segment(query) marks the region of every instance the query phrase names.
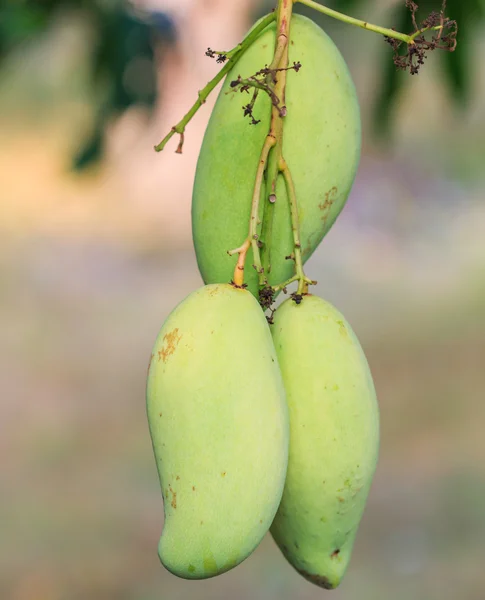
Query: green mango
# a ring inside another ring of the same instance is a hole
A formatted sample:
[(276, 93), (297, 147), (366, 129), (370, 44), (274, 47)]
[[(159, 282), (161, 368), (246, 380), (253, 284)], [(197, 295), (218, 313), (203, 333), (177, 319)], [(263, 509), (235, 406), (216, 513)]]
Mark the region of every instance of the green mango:
[(338, 586), (348, 566), (354, 541), (363, 512), (377, 462), (379, 442), (379, 413), (374, 386), (366, 358), (354, 333), (344, 317), (330, 304), (317, 296), (307, 295), (298, 306), (290, 298), (275, 311), (272, 333), (285, 385), (290, 414), (290, 447), (287, 477), (282, 500), (271, 529), (272, 535), (288, 561), (308, 580), (324, 588), (332, 589)]
[(270, 527), (281, 498), (286, 473), (289, 437), (289, 422), (284, 388), (268, 324), (256, 300), (248, 291), (223, 284), (206, 286), (189, 295), (167, 318), (157, 338), (150, 361), (147, 385), (147, 409), (149, 426), (164, 503), (165, 522), (159, 545), (159, 556), (165, 567), (177, 576), (189, 579), (199, 579), (215, 576), (236, 566), (254, 550)]
[[(292, 70), (288, 72), (286, 99), (287, 113), (284, 126), (283, 153), (293, 175), (299, 209), (302, 254), (305, 261), (310, 257), (341, 211), (351, 190), (360, 157), (361, 129), (359, 106), (354, 85), (344, 60), (334, 43), (314, 22), (300, 15), (294, 15), (291, 24), (289, 56), (290, 64), (299, 60), (302, 66), (298, 73)], [(193, 238), (199, 269), (205, 283), (230, 282), (238, 256), (228, 256), (227, 251), (239, 247), (247, 237), (255, 177), (263, 144), (269, 129), (271, 106), (267, 95), (260, 91), (254, 110), (254, 116), (262, 121), (257, 125), (250, 125), (248, 119), (243, 117), (242, 106), (250, 101), (252, 95), (231, 91), (230, 83), (240, 75), (245, 78), (253, 75), (272, 60), (275, 42), (275, 26), (274, 22), (256, 40), (237, 63), (227, 77), (212, 113), (204, 138), (198, 161), (193, 194), (192, 213)], [(277, 183), (273, 236), (270, 247), (271, 269), (268, 281), (273, 285), (283, 282), (293, 275), (293, 261), (284, 259), (294, 251), (288, 199), (282, 175)], [(251, 251), (246, 262), (245, 281), (253, 294), (258, 294), (258, 282)], [(264, 205), (269, 203), (269, 197), (261, 202), (260, 220), (264, 218)]]

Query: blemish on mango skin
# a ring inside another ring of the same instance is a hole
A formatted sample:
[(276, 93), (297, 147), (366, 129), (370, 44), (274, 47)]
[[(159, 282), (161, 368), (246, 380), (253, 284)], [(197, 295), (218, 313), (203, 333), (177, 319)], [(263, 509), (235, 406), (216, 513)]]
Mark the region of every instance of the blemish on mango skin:
[(179, 334), (179, 329), (175, 328), (174, 330), (164, 335), (163, 339), (164, 345), (160, 351), (158, 351), (158, 361), (163, 360), (164, 363), (166, 363), (169, 356), (174, 354), (175, 350), (179, 343), (182, 338), (182, 334)]
[(313, 244), (313, 239), (315, 236), (315, 231), (308, 236), (308, 237), (306, 241), (306, 244), (304, 248), (302, 248), (302, 257), (305, 257), (311, 254), (312, 252), (313, 247), (314, 243)]
[(322, 213), (321, 219), (325, 226), (332, 206), (338, 195), (338, 188), (334, 185), (329, 191), (325, 193), (325, 198), (324, 202), (320, 203), (318, 206)]
[(226, 472), (222, 472), (221, 475), (221, 477), (225, 477), (226, 476)]
[(221, 287), (217, 285), (213, 285), (208, 291), (209, 296), (213, 297), (219, 294), (221, 290)]
[(328, 590), (334, 589), (336, 586), (330, 583), (327, 577), (315, 574), (311, 574), (303, 570), (298, 569), (298, 572), (305, 578), (318, 586)]
[(152, 353), (150, 358), (147, 370), (147, 376), (148, 376), (150, 369), (154, 356), (154, 354)]
[(338, 320), (337, 323), (339, 326), (339, 333), (344, 337), (348, 337), (348, 335), (347, 330), (343, 321), (342, 320)]
[(176, 509), (177, 507), (177, 493), (173, 490), (171, 486), (169, 484), (169, 490), (172, 495), (172, 499), (171, 504), (172, 508)]

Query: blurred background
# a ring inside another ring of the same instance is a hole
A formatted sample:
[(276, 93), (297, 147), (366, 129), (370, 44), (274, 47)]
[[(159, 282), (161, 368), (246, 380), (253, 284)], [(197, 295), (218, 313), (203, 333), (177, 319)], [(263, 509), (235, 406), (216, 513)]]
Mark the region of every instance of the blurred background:
[[(188, 127), (183, 156), (175, 155), (176, 139), (159, 155), (152, 148), (184, 114), (219, 66), (203, 55), (206, 48), (231, 49), (255, 19), (275, 5), (259, 0), (1, 0), (0, 17), (0, 599), (27, 600), (283, 599), (308, 600), (329, 594), (336, 600), (482, 600), (485, 587), (485, 270), (485, 1), (449, 0), (447, 14), (459, 21), (458, 50), (432, 54), (418, 76), (395, 75), (391, 49), (377, 36), (311, 13), (339, 45), (355, 79), (364, 120), (364, 145), (360, 170), (346, 209), (308, 265), (308, 274), (319, 281), (318, 291), (343, 311), (362, 341), (374, 375), (382, 413), (382, 446), (378, 470), (349, 571), (339, 590), (328, 593), (304, 581), (286, 563), (269, 536), (242, 566), (212, 581), (182, 582), (162, 569), (156, 552), (164, 514), (145, 415), (145, 375), (151, 348), (161, 323), (176, 303), (201, 284), (190, 241), (190, 201), (196, 159), (214, 96)], [(410, 31), (404, 0), (338, 0), (331, 4), (360, 18)], [(440, 0), (421, 0), (421, 18), (440, 7)]]

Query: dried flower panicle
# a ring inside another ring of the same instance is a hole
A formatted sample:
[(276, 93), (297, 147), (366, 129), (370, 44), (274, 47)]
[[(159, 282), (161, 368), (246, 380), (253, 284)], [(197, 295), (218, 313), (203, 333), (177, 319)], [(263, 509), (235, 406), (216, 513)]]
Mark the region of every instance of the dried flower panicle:
[[(406, 0), (406, 6), (411, 12), (411, 17), (414, 29), (414, 34), (418, 34), (414, 38), (412, 43), (407, 44), (407, 51), (404, 55), (400, 53), (400, 48), (404, 42), (402, 42), (393, 38), (385, 37), (386, 42), (390, 44), (394, 51), (394, 63), (399, 70), (408, 70), (412, 75), (417, 74), (427, 57), (427, 52), (437, 49), (450, 51), (454, 51), (456, 47), (457, 25), (456, 21), (448, 19), (445, 15), (446, 5), (446, 0), (443, 0), (441, 11), (439, 12), (434, 11), (418, 26), (416, 16), (418, 9), (418, 5), (412, 0)], [(425, 33), (430, 31), (434, 32), (430, 39), (426, 39)]]
[(259, 301), (261, 306), (263, 310), (270, 309), (274, 301), (275, 292), (271, 286), (268, 285), (259, 290)]
[(210, 58), (216, 58), (216, 62), (220, 64), (221, 64), (225, 63), (228, 59), (227, 54), (223, 52), (215, 51), (210, 48), (208, 48), (205, 54), (207, 56)]
[(255, 125), (261, 122), (257, 119), (253, 115), (254, 107), (259, 91), (267, 93), (271, 100), (273, 106), (277, 108), (281, 117), (285, 117), (287, 113), (286, 106), (281, 106), (279, 97), (275, 94), (274, 89), (277, 82), (277, 72), (293, 70), (298, 73), (302, 66), (300, 62), (294, 62), (293, 65), (286, 68), (271, 69), (267, 66), (260, 70), (251, 77), (244, 79), (240, 76), (235, 80), (231, 81), (230, 86), (233, 91), (248, 92), (253, 89), (253, 96), (251, 102), (243, 106), (244, 116), (250, 117), (250, 124)]

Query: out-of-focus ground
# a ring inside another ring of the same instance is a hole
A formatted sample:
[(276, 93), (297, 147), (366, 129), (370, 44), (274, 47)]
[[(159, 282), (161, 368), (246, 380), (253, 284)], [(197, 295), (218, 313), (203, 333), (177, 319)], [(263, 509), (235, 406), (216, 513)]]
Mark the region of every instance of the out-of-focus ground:
[[(310, 599), (330, 594), (337, 600), (482, 600), (485, 587), (485, 263), (485, 84), (481, 69), (470, 110), (456, 115), (445, 101), (432, 59), (407, 92), (396, 114), (396, 142), (386, 153), (371, 143), (366, 120), (363, 160), (348, 206), (307, 267), (310, 275), (319, 281), (318, 291), (343, 311), (362, 341), (374, 375), (382, 413), (381, 459), (349, 571), (339, 591), (325, 592), (302, 580), (286, 563), (268, 536), (248, 561), (222, 577), (202, 582), (184, 582), (162, 569), (156, 552), (164, 514), (146, 421), (144, 399), (146, 367), (156, 332), (172, 307), (201, 283), (190, 242), (190, 196), (185, 182), (192, 178), (197, 145), (184, 156), (150, 158), (150, 171), (169, 159), (170, 183), (162, 177), (134, 193), (143, 177), (130, 167), (165, 131), (146, 127), (141, 117), (114, 128), (112, 153), (100, 168), (80, 177), (66, 170), (76, 137), (86, 124), (89, 103), (62, 49), (79, 42), (75, 27), (65, 25), (40, 47), (52, 58), (51, 42), (68, 70), (50, 65), (42, 75), (37, 72), (40, 59), (28, 52), (16, 57), (2, 77), (0, 131), (0, 598), (7, 600), (140, 600), (201, 598)], [(364, 118), (369, 113), (371, 70), (355, 46), (346, 41), (344, 47), (362, 101)], [(183, 94), (189, 103), (200, 83), (192, 86), (189, 76)], [(208, 109), (193, 131), (202, 133)], [(188, 103), (180, 101), (174, 112), (182, 115)], [(213, 44), (200, 33), (203, 47)]]

